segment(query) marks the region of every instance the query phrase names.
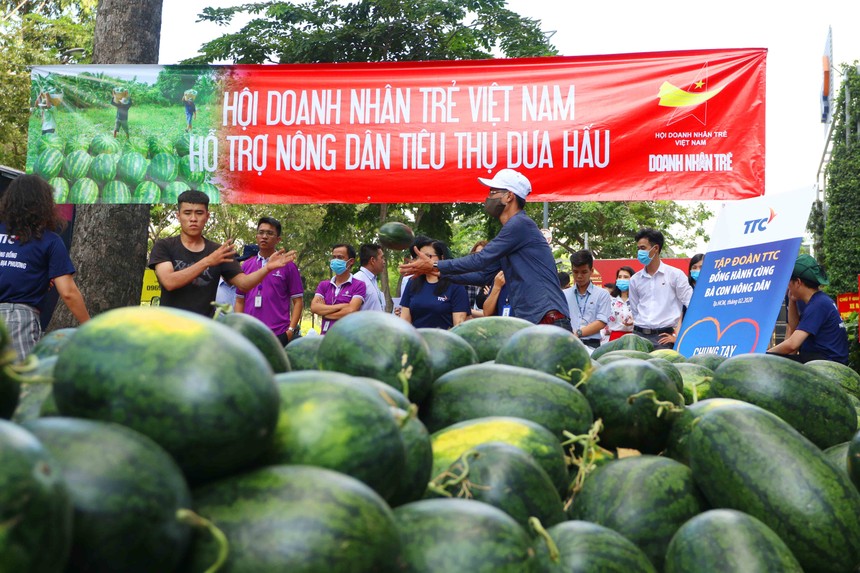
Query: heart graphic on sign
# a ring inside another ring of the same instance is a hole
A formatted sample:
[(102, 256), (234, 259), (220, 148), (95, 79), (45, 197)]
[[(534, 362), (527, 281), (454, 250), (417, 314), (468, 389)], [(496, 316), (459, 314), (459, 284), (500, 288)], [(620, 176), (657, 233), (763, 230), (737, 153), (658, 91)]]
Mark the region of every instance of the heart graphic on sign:
[(738, 350), (735, 354), (747, 353), (755, 351), (760, 335), (760, 328), (756, 321), (750, 318), (741, 318), (732, 322), (722, 329), (718, 320), (713, 317), (705, 317), (692, 324), (683, 332), (678, 340), (676, 347), (680, 347), (685, 337), (692, 334), (703, 340), (711, 340), (724, 346), (737, 346)]

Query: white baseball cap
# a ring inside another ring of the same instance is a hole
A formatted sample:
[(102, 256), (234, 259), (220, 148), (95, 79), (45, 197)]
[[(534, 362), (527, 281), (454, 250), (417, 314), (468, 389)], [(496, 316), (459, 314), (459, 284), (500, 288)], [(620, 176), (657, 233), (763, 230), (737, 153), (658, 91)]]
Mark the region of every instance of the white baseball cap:
[(529, 181), (524, 175), (517, 171), (512, 169), (502, 169), (496, 173), (492, 179), (478, 178), (481, 183), (489, 187), (497, 189), (503, 189), (512, 192), (520, 198), (525, 199), (532, 189)]

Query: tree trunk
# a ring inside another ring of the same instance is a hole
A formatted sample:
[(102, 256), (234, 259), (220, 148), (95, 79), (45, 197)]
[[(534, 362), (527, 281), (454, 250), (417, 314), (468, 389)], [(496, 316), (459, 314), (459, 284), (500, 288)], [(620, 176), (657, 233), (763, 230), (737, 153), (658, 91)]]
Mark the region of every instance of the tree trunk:
[[(149, 205), (87, 205), (77, 207), (70, 255), (76, 266), (76, 281), (84, 297), (91, 315), (122, 306), (139, 305), (144, 271), (146, 266)], [(158, 60), (163, 0), (100, 0), (97, 10), (92, 63), (97, 64), (156, 64)], [(58, 305), (48, 330), (77, 325), (76, 321), (64, 305)]]

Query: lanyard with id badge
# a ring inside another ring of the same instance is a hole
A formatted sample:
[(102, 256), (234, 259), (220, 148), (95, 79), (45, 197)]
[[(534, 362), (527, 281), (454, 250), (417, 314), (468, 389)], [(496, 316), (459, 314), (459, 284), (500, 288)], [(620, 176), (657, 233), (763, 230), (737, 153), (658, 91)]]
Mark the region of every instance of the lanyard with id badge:
[[(587, 291), (584, 297), (580, 297), (578, 287), (574, 287), (574, 293), (580, 317), (581, 326), (587, 326), (588, 322), (586, 320), (585, 316), (589, 297), (591, 292)], [(580, 298), (582, 299), (580, 303)]]
[[(257, 293), (254, 298), (254, 308), (262, 308), (262, 293), (263, 285), (261, 281), (257, 288)], [(268, 259), (264, 258), (257, 254), (258, 259), (261, 260), (261, 268), (265, 267)]]

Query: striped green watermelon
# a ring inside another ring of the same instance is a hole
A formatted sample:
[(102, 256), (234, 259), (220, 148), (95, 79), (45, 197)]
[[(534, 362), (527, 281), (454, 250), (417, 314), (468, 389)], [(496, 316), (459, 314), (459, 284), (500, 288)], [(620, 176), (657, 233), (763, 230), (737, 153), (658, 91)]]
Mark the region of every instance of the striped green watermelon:
[(176, 139), (174, 143), (174, 147), (176, 154), (181, 157), (185, 157), (189, 154), (190, 146), (190, 139), (191, 135), (188, 133), (184, 133)]
[(99, 134), (92, 138), (88, 151), (91, 155), (96, 156), (102, 154), (118, 154), (121, 148), (120, 144), (112, 135), (106, 134)]
[(483, 317), (466, 321), (454, 327), (451, 331), (465, 339), (475, 350), (480, 362), (495, 360), (499, 349), (518, 331), (535, 325), (525, 320), (513, 317), (491, 316), (493, 317)]
[(99, 196), (99, 189), (97, 184), (91, 179), (87, 178), (83, 178), (77, 180), (71, 188), (69, 192), (68, 202), (74, 204), (93, 204), (98, 202)]
[(112, 154), (104, 153), (95, 157), (91, 163), (89, 171), (89, 177), (94, 180), (97, 184), (102, 185), (115, 179), (117, 170), (117, 163)]
[(53, 179), (59, 175), (63, 166), (64, 155), (61, 152), (53, 148), (48, 148), (39, 154), (33, 167), (33, 172), (46, 180)]
[(518, 447), (533, 457), (548, 474), (559, 493), (563, 495), (567, 493), (570, 479), (567, 470), (564, 451), (557, 437), (544, 427), (532, 421), (511, 417), (486, 417), (460, 422), (436, 432), (431, 435), (432, 448), (434, 460), (432, 473), (434, 477), (443, 472), (461, 456), (470, 449), (478, 445), (489, 442), (502, 442)]
[(190, 189), (190, 187), (187, 183), (179, 181), (174, 181), (164, 186), (161, 196), (161, 203), (172, 205), (176, 205), (180, 194)]
[(591, 363), (587, 347), (574, 335), (570, 332), (552, 325), (534, 325), (516, 332), (502, 345), (495, 358), (496, 364), (505, 364), (538, 370), (559, 377), (575, 385), (588, 376), (591, 369)]
[(67, 204), (70, 188), (68, 183), (63, 177), (55, 177), (50, 180), (49, 183), (52, 187), (53, 191), (54, 202), (57, 204)]
[(153, 571), (173, 571), (182, 559), (190, 540), (190, 528), (175, 517), (178, 510), (191, 507), (190, 492), (181, 472), (171, 457), (151, 439), (122, 425), (71, 418), (41, 418), (27, 423), (25, 427), (34, 434), (58, 461), (62, 478), (68, 490), (74, 507), (72, 551), (69, 562), (69, 569), (81, 571), (122, 571), (126, 573), (141, 573)]
[[(357, 312), (337, 320), (326, 333), (318, 351), (318, 358), (321, 369), (342, 372), (356, 376), (366, 376), (380, 380), (402, 391), (412, 402), (419, 403), (428, 395), (433, 378), (428, 348), (422, 337), (413, 326), (393, 315), (379, 312)], [(408, 388), (403, 387), (406, 379)]]
[(531, 456), (519, 448), (502, 442), (487, 442), (470, 449), (448, 468), (448, 475), (435, 479), (430, 493), (438, 496), (471, 498), (494, 506), (504, 511), (526, 529), (529, 525), (529, 518), (536, 517), (547, 527), (566, 520), (562, 500), (545, 471)]
[(267, 325), (257, 318), (247, 314), (229, 312), (220, 314), (215, 319), (243, 335), (262, 353), (275, 373), (289, 372), (291, 369), (288, 357), (283, 346), (273, 332)]
[[(421, 419), (432, 433), (458, 422), (490, 416), (510, 416), (530, 420), (542, 425), (563, 441), (565, 430), (577, 435), (587, 433), (593, 422), (592, 412), (588, 401), (582, 393), (565, 381), (544, 372), (509, 365), (484, 363), (456, 369), (438, 378), (433, 384), (429, 395), (422, 404)], [(552, 326), (563, 333), (568, 331)]]
[(132, 202), (131, 192), (126, 184), (120, 181), (110, 181), (102, 188), (101, 201), (103, 203), (122, 204), (127, 204)]
[(280, 413), (273, 444), (265, 456), (265, 462), (271, 465), (286, 464), (302, 464), (328, 468), (355, 477), (368, 485), (385, 498), (393, 494), (405, 465), (405, 447), (399, 428), (388, 403), (365, 383), (354, 381), (342, 374), (322, 371), (298, 371), (293, 373), (277, 374), (275, 378), (280, 396)]
[(11, 573), (18, 572), (52, 573), (63, 571), (69, 554), (72, 538), (72, 505), (56, 460), (33, 434), (16, 424), (0, 419), (0, 570)]
[(558, 551), (558, 557), (554, 556), (547, 543), (536, 541), (537, 558), (543, 569), (543, 573), (585, 573), (589, 572), (612, 573), (656, 573), (654, 567), (640, 548), (618, 532), (603, 526), (585, 521), (572, 520), (550, 527), (547, 532)]
[(46, 149), (54, 149), (60, 152), (63, 152), (65, 148), (65, 143), (61, 137), (55, 133), (50, 133), (46, 134), (43, 134), (38, 141), (37, 146), (37, 153), (41, 154)]
[(856, 487), (860, 490), (860, 431), (849, 442), (847, 453), (847, 470), (850, 478)]
[(835, 445), (822, 451), (828, 459), (841, 469), (848, 471), (848, 459), (850, 442), (847, 442)]
[(80, 326), (72, 339), (60, 352), (55, 369), (54, 395), (60, 415), (119, 422), (152, 438), (169, 452), (191, 480), (209, 479), (234, 472), (253, 464), (271, 444), (278, 416), (279, 397), (272, 370), (260, 352), (243, 336), (213, 320), (186, 311), (154, 306), (119, 308), (102, 313)]
[(65, 153), (68, 154), (78, 150), (88, 151), (89, 147), (89, 138), (81, 133), (66, 140), (64, 148)]
[(806, 363), (806, 366), (814, 369), (827, 377), (838, 381), (843, 390), (859, 399), (860, 397), (860, 374), (850, 367), (837, 362), (826, 360), (814, 360)]
[(713, 507), (735, 509), (756, 517), (778, 534), (791, 549), (806, 572), (855, 572), (860, 564), (860, 494), (845, 473), (833, 465), (818, 447), (777, 416), (761, 408), (748, 405), (742, 408), (725, 407), (711, 410), (702, 415), (692, 428), (689, 441), (690, 463), (696, 484)]
[(666, 554), (666, 573), (699, 573), (703, 571), (751, 571), (793, 573), (803, 573), (801, 566), (784, 541), (766, 525), (754, 517), (738, 511), (721, 509), (704, 512), (694, 517), (679, 528), (669, 545)]
[(646, 360), (650, 360), (654, 358), (650, 353), (637, 350), (625, 349), (619, 349), (607, 352), (606, 352), (599, 355), (595, 360), (599, 363), (604, 365), (619, 360), (629, 359)]
[(297, 339), (292, 340), (285, 348), (287, 354), (291, 365), (292, 370), (318, 370), (317, 352), (322, 341), (323, 337), (311, 335), (312, 336), (303, 336)]
[(142, 154), (132, 151), (124, 154), (119, 161), (116, 168), (118, 177), (130, 186), (136, 186), (145, 179), (148, 168), (148, 162)]
[(682, 374), (677, 366), (680, 363), (673, 363), (661, 358), (653, 357), (649, 360), (649, 364), (658, 368), (675, 384), (677, 390), (683, 393), (684, 387), (684, 382)]
[(705, 353), (703, 354), (697, 354), (692, 356), (687, 359), (687, 362), (707, 367), (712, 370), (716, 370), (727, 358), (721, 355), (709, 353)]
[(64, 170), (63, 168), (64, 177), (71, 182), (75, 182), (79, 179), (86, 177), (93, 159), (90, 154), (82, 150), (77, 150), (67, 155), (64, 160)]
[(600, 466), (586, 478), (583, 488), (574, 499), (572, 514), (574, 518), (599, 524), (619, 532), (641, 548), (658, 571), (662, 569), (666, 549), (676, 531), (689, 519), (707, 509), (707, 505), (694, 484), (693, 473), (689, 467), (673, 460), (656, 456), (644, 455), (619, 459)]
[(411, 228), (403, 223), (399, 222), (389, 222), (382, 225), (378, 231), (379, 237), (379, 242), (384, 248), (399, 250), (407, 249), (414, 240), (414, 234)]
[(650, 352), (651, 356), (658, 358), (662, 358), (672, 363), (681, 363), (686, 362), (686, 358), (675, 350), (666, 348), (660, 348), (654, 350)]
[(156, 136), (150, 136), (147, 140), (147, 145), (149, 157), (153, 159), (158, 155), (164, 153), (173, 156), (173, 143), (169, 140), (160, 138)]
[[(415, 414), (414, 408), (408, 412), (400, 408), (393, 408), (394, 416), (398, 423), (406, 452), (405, 466), (403, 471), (394, 491), (387, 500), (390, 506), (394, 507), (422, 499), (430, 482), (433, 463), (432, 445), (429, 433), (424, 425)], [(399, 393), (391, 387), (380, 383), (389, 392)], [(408, 408), (408, 400), (406, 406)]]
[[(299, 573), (395, 573), (400, 540), (392, 511), (372, 489), (354, 478), (322, 468), (306, 466), (271, 466), (217, 481), (193, 491), (194, 511), (214, 522), (224, 533), (229, 541), (229, 555), (223, 571), (262, 571)], [(203, 573), (215, 562), (219, 548), (208, 533), (196, 533), (182, 572)]]
[(434, 375), (437, 379), (444, 374), (460, 367), (472, 365), (478, 362), (477, 355), (473, 348), (461, 337), (447, 330), (436, 328), (419, 328), (418, 330), (427, 345), (430, 352), (431, 365)]
[(152, 157), (148, 170), (149, 177), (160, 185), (164, 186), (174, 181), (178, 175), (178, 158), (171, 153), (160, 153)]
[(689, 440), (690, 432), (697, 418), (712, 409), (724, 407), (756, 407), (746, 402), (724, 398), (709, 398), (685, 406), (683, 411), (674, 417), (663, 454), (686, 465), (690, 465)]
[(629, 333), (623, 335), (619, 338), (602, 345), (594, 350), (591, 355), (595, 360), (601, 357), (603, 354), (617, 350), (634, 350), (642, 352), (649, 353), (654, 350), (653, 345), (650, 341), (634, 333)]
[(690, 363), (679, 363), (675, 365), (677, 370), (681, 375), (683, 383), (683, 393), (686, 404), (692, 404), (696, 402), (710, 398), (712, 394), (710, 386), (713, 375), (713, 371), (706, 367), (698, 364)]
[(123, 151), (123, 154), (130, 153), (138, 153), (145, 157), (149, 154), (149, 147), (147, 142), (141, 138), (133, 137), (126, 141), (125, 141), (122, 147)]
[(192, 186), (196, 186), (203, 183), (206, 176), (206, 172), (202, 170), (192, 170), (189, 157), (187, 155), (179, 159), (179, 174), (181, 178)]
[(772, 412), (790, 424), (819, 447), (824, 448), (847, 441), (856, 433), (858, 421), (856, 412), (849, 398), (838, 382), (823, 375), (817, 370), (779, 356), (767, 354), (746, 354), (727, 359), (714, 371), (710, 389), (712, 396), (737, 399), (755, 404)]
[(197, 189), (207, 194), (210, 200), (210, 204), (221, 204), (220, 189), (214, 184), (208, 182), (204, 182), (199, 185)]
[(539, 571), (529, 535), (512, 517), (495, 507), (478, 501), (459, 499), (430, 499), (403, 505), (393, 511), (402, 542), (401, 565), (398, 570), (413, 573), (465, 572), (472, 573), (535, 573)]
[(161, 190), (157, 184), (151, 181), (142, 181), (135, 189), (132, 198), (132, 202), (140, 204), (154, 204), (160, 202)]

